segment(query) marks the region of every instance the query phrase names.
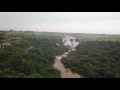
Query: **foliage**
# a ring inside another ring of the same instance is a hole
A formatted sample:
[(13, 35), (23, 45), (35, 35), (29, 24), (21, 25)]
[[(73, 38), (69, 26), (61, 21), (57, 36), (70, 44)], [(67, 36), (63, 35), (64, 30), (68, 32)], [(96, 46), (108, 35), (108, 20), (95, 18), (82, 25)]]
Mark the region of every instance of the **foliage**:
[[(68, 49), (64, 47), (59, 36), (52, 35), (48, 33), (44, 34), (39, 34), (36, 36), (37, 35), (33, 33), (35, 32), (16, 32), (12, 31), (14, 32), (8, 32), (7, 35), (13, 37), (19, 37), (23, 39), (16, 41), (12, 42), (10, 46), (6, 48), (1, 48), (0, 51), (0, 71), (1, 69), (0, 77), (7, 77), (10, 76), (6, 74), (5, 76), (4, 71), (7, 67), (8, 68), (13, 71), (15, 72), (14, 77), (25, 78), (56, 78), (61, 77), (60, 75), (60, 71), (54, 69), (53, 65), (55, 57), (55, 55), (60, 54), (66, 51)], [(56, 43), (60, 43), (60, 47), (57, 46)], [(11, 76), (11, 73), (10, 74)]]
[[(68, 33), (61, 33), (41, 32), (21, 31), (0, 31), (0, 41), (1, 43), (5, 36), (17, 38), (21, 38), (23, 39), (19, 40), (13, 42), (12, 41), (10, 46), (6, 48), (0, 48), (0, 78), (60, 78), (60, 71), (56, 70), (53, 66), (55, 55), (60, 55), (65, 52), (68, 51), (68, 47), (64, 47), (61, 38), (65, 36), (65, 35), (70, 36), (76, 37), (77, 39), (76, 40), (80, 42), (80, 45), (76, 47), (76, 52), (71, 52), (68, 56), (67, 58), (62, 59), (62, 61), (66, 67), (69, 67), (70, 69), (79, 73), (86, 77), (95, 78), (101, 78), (99, 77), (106, 78), (110, 78), (120, 77), (120, 62), (119, 58), (120, 54), (120, 36), (118, 35), (110, 35), (84, 34), (72, 33), (74, 34)], [(60, 46), (57, 46), (56, 43), (59, 43)]]
[(120, 52), (120, 44), (119, 42), (103, 41), (88, 41), (84, 42), (80, 42), (82, 43), (76, 48), (77, 50), (76, 52), (72, 53), (68, 56), (70, 58), (63, 58), (65, 59), (61, 61), (65, 64), (65, 66), (70, 68), (74, 71), (79, 72), (77, 73), (81, 74), (86, 77), (93, 78), (113, 78), (120, 77), (120, 60), (119, 58), (120, 54), (119, 50)]

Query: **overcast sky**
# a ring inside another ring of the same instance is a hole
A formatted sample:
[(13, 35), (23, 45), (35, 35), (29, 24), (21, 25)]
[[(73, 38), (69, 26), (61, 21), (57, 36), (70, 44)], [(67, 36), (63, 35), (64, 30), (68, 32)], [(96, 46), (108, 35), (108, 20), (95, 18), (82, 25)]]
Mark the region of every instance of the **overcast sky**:
[(18, 30), (25, 30), (42, 31), (58, 32), (62, 32), (85, 33), (95, 33), (116, 34), (120, 34), (120, 12), (0, 12), (0, 30), (11, 30), (9, 29)]

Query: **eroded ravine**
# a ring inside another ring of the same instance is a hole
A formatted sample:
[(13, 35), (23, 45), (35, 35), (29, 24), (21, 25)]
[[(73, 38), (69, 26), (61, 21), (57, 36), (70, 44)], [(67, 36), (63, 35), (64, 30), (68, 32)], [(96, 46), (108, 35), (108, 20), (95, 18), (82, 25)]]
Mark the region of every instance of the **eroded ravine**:
[(68, 57), (66, 56), (70, 53), (68, 52), (76, 51), (75, 47), (80, 43), (78, 42), (76, 42), (74, 37), (65, 36), (67, 37), (63, 38), (63, 42), (64, 46), (69, 46), (70, 47), (69, 50), (61, 55), (57, 56), (55, 56), (54, 68), (58, 69), (58, 71), (59, 69), (61, 73), (61, 77), (64, 78), (83, 78), (83, 76), (82, 76), (77, 73), (72, 71), (68, 68), (64, 68), (66, 67), (62, 64), (61, 59), (64, 57)]

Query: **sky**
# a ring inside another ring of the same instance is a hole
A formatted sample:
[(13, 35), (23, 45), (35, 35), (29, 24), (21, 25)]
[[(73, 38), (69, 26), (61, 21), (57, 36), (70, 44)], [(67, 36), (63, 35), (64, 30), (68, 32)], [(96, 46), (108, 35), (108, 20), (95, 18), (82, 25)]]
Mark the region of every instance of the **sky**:
[(60, 32), (77, 33), (87, 33), (110, 34), (120, 34), (120, 12), (0, 12), (0, 30), (9, 30), (11, 29), (16, 30), (20, 30), (25, 31), (23, 30), (36, 31), (41, 31), (56, 32)]

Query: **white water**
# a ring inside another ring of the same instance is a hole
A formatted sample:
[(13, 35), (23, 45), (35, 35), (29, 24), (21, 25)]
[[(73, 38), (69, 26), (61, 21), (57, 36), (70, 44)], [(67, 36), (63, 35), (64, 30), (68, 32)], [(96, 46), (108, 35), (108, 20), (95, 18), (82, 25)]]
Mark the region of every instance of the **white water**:
[(55, 68), (61, 71), (61, 77), (64, 78), (81, 78), (83, 77), (79, 75), (79, 74), (72, 71), (68, 68), (64, 68), (66, 67), (62, 64), (61, 59), (64, 57), (68, 57), (66, 56), (70, 53), (68, 52), (75, 51), (76, 51), (75, 47), (80, 44), (78, 43), (80, 42), (76, 42), (74, 37), (65, 36), (67, 37), (63, 38), (63, 42), (64, 46), (69, 46), (70, 47), (69, 50), (61, 55), (57, 56), (55, 56), (55, 60), (54, 67)]

